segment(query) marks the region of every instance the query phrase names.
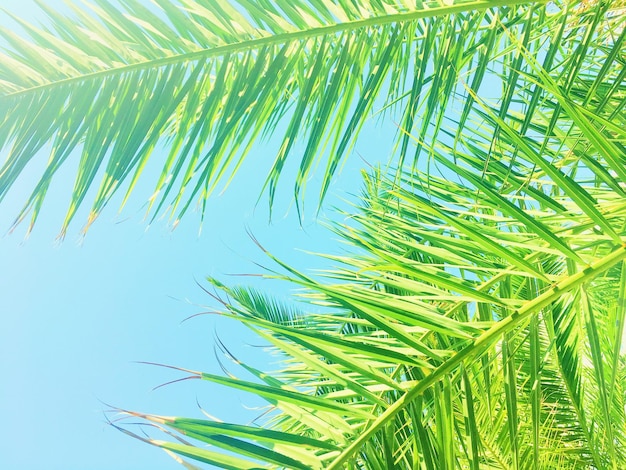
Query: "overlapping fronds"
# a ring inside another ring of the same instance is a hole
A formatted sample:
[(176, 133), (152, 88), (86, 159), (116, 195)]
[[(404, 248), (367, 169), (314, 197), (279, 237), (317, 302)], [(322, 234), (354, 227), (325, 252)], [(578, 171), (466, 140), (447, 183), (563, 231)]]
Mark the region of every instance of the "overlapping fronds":
[[(252, 379), (188, 371), (192, 376), (256, 394), (271, 406), (260, 427), (131, 413), (182, 435), (183, 443), (146, 440), (181, 455), (228, 468), (259, 468), (259, 460), (271, 468), (456, 468), (608, 468), (619, 468), (626, 462), (622, 340), (624, 309), (626, 243), (619, 245), (592, 224), (567, 197), (559, 200), (567, 209), (558, 213), (526, 193), (507, 195), (499, 182), (491, 180), (497, 194), (515, 207), (533, 203), (532, 224), (502, 210), (500, 204), (476, 196), (478, 189), (469, 182), (457, 183), (413, 173), (401, 189), (387, 181), (372, 178), (363, 210), (349, 226), (337, 227), (354, 248), (347, 256), (331, 256), (341, 267), (323, 274), (325, 281), (316, 280), (285, 266), (290, 280), (308, 289), (303, 299), (311, 306), (300, 313), (254, 291), (227, 287), (213, 280), (227, 314), (251, 327), (284, 357), (283, 369), (264, 373), (234, 359)], [(592, 191), (609, 224), (625, 237), (626, 202), (606, 188), (581, 187)], [(555, 234), (560, 243), (544, 238), (543, 229)], [(215, 448), (237, 453), (237, 457), (219, 454)], [(539, 176), (531, 185), (550, 181)]]
[[(626, 313), (626, 144), (623, 28), (598, 3), (595, 9), (577, 9), (576, 19), (561, 17), (542, 46), (559, 51), (552, 59), (502, 24), (498, 25), (512, 46), (506, 54), (519, 59), (496, 71), (506, 85), (496, 99), (466, 83), (467, 99), (461, 107), (447, 109), (444, 118), (419, 125), (427, 133), (408, 135), (420, 152), (429, 155), (429, 170), (406, 166), (388, 176), (377, 170), (364, 174), (365, 190), (357, 209), (335, 228), (347, 243), (346, 254), (325, 256), (336, 266), (314, 278), (279, 261), (284, 277), (303, 289), (300, 313), (256, 292), (211, 281), (223, 306), (223, 314), (246, 324), (272, 345), (283, 359), (282, 368), (267, 374), (231, 357), (251, 379), (186, 371), (196, 377), (253, 393), (267, 401), (269, 410), (258, 426), (240, 427), (212, 422), (132, 413), (182, 438), (181, 444), (145, 439), (150, 443), (190, 458), (229, 468), (383, 469), (522, 468), (551, 469), (617, 469), (626, 467), (624, 324)], [(575, 49), (568, 48), (572, 35), (580, 36)]]
[[(523, 0), (461, 0), (416, 2), (395, 0), (270, 0), (233, 1), (155, 0), (149, 9), (141, 0), (100, 1), (72, 4), (73, 14), (66, 17), (42, 4), (50, 19), (42, 28), (21, 22), (25, 34), (0, 29), (5, 48), (0, 54), (0, 146), (8, 155), (0, 170), (0, 201), (34, 158), (49, 157), (38, 180), (15, 223), (30, 215), (33, 226), (55, 173), (73, 160), (77, 170), (70, 206), (62, 226), (62, 235), (91, 190), (96, 194), (86, 226), (90, 225), (115, 193), (123, 189), (122, 206), (135, 187), (156, 147), (167, 149), (153, 193), (143, 195), (152, 217), (169, 212), (175, 224), (188, 209), (198, 203), (204, 213), (206, 199), (220, 181), (226, 185), (246, 156), (254, 140), (279, 128), (282, 144), (261, 175), (272, 201), (280, 175), (296, 141), (302, 141), (294, 189), (298, 201), (313, 168), (321, 166), (320, 198), (327, 192), (331, 178), (351, 148), (365, 120), (380, 108), (397, 111), (399, 127), (422, 138), (437, 135), (448, 107), (463, 102), (462, 128), (472, 105), (472, 93), (484, 86), (488, 70), (502, 71), (507, 84), (500, 112), (515, 109), (515, 92), (523, 80), (524, 66), (514, 42), (518, 40), (545, 60), (546, 69), (561, 68), (568, 79), (583, 72), (589, 47), (616, 62), (619, 49), (597, 49), (616, 32), (604, 27), (609, 3), (600, 2), (588, 12), (602, 12), (593, 20), (569, 2), (520, 6)], [(590, 96), (590, 104), (612, 108), (603, 98), (614, 93), (614, 81), (593, 80), (568, 86), (568, 94)], [(415, 157), (408, 138), (400, 132), (396, 154), (398, 167), (409, 153)], [(542, 97), (531, 93), (527, 116), (532, 116)], [(600, 74), (612, 79), (613, 64)], [(524, 133), (534, 131), (522, 117)], [(550, 35), (562, 27), (559, 38)]]

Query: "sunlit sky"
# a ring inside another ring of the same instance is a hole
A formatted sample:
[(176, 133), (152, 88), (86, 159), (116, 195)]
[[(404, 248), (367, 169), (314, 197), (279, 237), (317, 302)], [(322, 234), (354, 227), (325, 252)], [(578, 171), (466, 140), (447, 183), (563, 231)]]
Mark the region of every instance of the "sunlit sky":
[[(360, 191), (360, 167), (386, 159), (395, 130), (392, 125), (384, 129), (371, 122), (332, 189), (319, 218), (314, 217), (315, 193), (308, 194), (309, 210), (301, 227), (290, 200), (292, 181), (287, 173), (271, 225), (268, 221), (265, 199), (255, 205), (263, 181), (262, 172), (273, 158), (277, 142), (257, 146), (229, 189), (209, 201), (206, 219), (199, 235), (199, 214), (189, 214), (173, 232), (166, 220), (156, 221), (148, 230), (142, 209), (161, 168), (149, 168), (133, 199), (119, 215), (115, 199), (83, 239), (80, 235), (86, 208), (76, 219), (63, 242), (56, 240), (68, 203), (77, 157), (67, 165), (52, 185), (41, 215), (30, 238), (24, 238), (26, 224), (0, 239), (0, 310), (4, 322), (0, 332), (0, 413), (4, 419), (0, 431), (0, 468), (33, 470), (138, 469), (177, 469), (182, 468), (162, 451), (124, 435), (107, 424), (104, 412), (111, 406), (158, 414), (203, 417), (198, 405), (221, 420), (246, 423), (259, 412), (248, 409), (261, 404), (254, 399), (208, 383), (186, 381), (153, 390), (158, 385), (183, 376), (170, 370), (139, 364), (134, 361), (149, 361), (216, 373), (222, 372), (216, 356), (227, 362), (215, 347), (217, 336), (238, 356), (265, 366), (266, 359), (259, 352), (259, 342), (248, 330), (210, 314), (183, 321), (212, 303), (199, 285), (208, 274), (229, 283), (253, 283), (279, 296), (290, 296), (289, 288), (255, 278), (234, 276), (230, 274), (263, 272), (254, 262), (269, 263), (247, 234), (248, 230), (278, 257), (305, 270), (323, 267), (324, 263), (303, 251), (341, 252), (336, 236), (319, 224), (332, 214), (332, 206), (347, 207), (343, 200)], [(37, 170), (48, 156), (42, 153), (0, 206), (0, 229), (4, 235), (37, 179)], [(33, 1), (0, 0), (3, 8), (28, 21), (39, 20)], [(50, 6), (61, 7), (59, 0), (45, 0)], [(0, 23), (15, 28), (5, 16)]]

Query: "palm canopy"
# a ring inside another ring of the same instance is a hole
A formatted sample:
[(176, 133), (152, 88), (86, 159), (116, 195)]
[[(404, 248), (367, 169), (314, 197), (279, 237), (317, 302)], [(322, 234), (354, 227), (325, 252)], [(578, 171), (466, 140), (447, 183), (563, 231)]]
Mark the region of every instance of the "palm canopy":
[[(626, 200), (604, 184), (596, 184), (591, 172), (575, 179), (578, 196), (588, 198), (603, 218), (605, 230), (556, 184), (548, 172), (516, 164), (516, 174), (528, 183), (516, 188), (499, 169), (515, 155), (520, 160), (531, 156), (510, 144), (499, 148), (500, 159), (478, 165), (475, 156), (459, 146), (455, 154), (460, 177), (457, 182), (415, 171), (401, 173), (400, 183), (375, 173), (366, 177), (366, 190), (350, 224), (335, 227), (349, 245), (346, 255), (327, 257), (338, 265), (315, 279), (279, 262), (286, 273), (268, 276), (286, 279), (305, 289), (299, 305), (283, 304), (253, 289), (226, 286), (211, 278), (215, 297), (223, 303), (221, 314), (239, 320), (257, 332), (283, 360), (280, 370), (265, 372), (241, 362), (224, 350), (249, 378), (241, 378), (232, 371), (225, 376), (181, 369), (197, 378), (257, 394), (270, 407), (258, 426), (126, 412), (176, 436), (178, 443), (134, 436), (174, 453), (225, 468), (364, 469), (539, 468), (543, 469), (622, 468), (626, 465), (626, 442), (624, 334), (626, 283), (626, 243), (616, 243), (609, 231), (626, 237)], [(435, 160), (450, 166), (450, 148), (431, 148)], [(565, 151), (546, 167), (556, 172), (569, 156)], [(491, 142), (479, 136), (464, 143), (487, 149)], [(574, 142), (561, 138), (560, 145), (590, 144), (582, 132)], [(626, 141), (622, 130), (615, 137)]]
[[(347, 254), (325, 256), (337, 266), (314, 277), (281, 262), (272, 277), (285, 278), (304, 290), (298, 305), (287, 305), (246, 287), (230, 287), (210, 278), (222, 314), (242, 322), (258, 333), (283, 360), (280, 369), (267, 374), (224, 352), (249, 378), (185, 370), (190, 376), (253, 393), (268, 402), (268, 411), (256, 425), (238, 425), (199, 419), (168, 417), (125, 411), (177, 438), (177, 442), (135, 436), (178, 455), (225, 468), (371, 469), (534, 468), (549, 469), (626, 468), (626, 442), (624, 326), (626, 315), (626, 147), (623, 20), (601, 3), (550, 16), (539, 6), (524, 10), (525, 35), (498, 22), (510, 47), (498, 53), (514, 61), (497, 63), (492, 71), (505, 86), (496, 98), (464, 82), (465, 98), (459, 106), (447, 108), (444, 116), (422, 125), (426, 136), (410, 135), (417, 149), (430, 157), (428, 170), (407, 165), (388, 174), (375, 170), (364, 176), (365, 190), (357, 208), (335, 230), (347, 243)], [(528, 26), (537, 15), (551, 28), (537, 32)]]
[[(547, 70), (562, 68), (566, 82), (583, 63), (591, 40), (600, 45), (601, 38), (583, 36), (567, 18), (571, 2), (519, 6), (520, 0), (462, 0), (413, 2), (402, 0), (241, 0), (233, 1), (155, 0), (149, 10), (140, 0), (97, 0), (90, 4), (69, 3), (73, 13), (66, 17), (40, 3), (50, 20), (40, 28), (17, 19), (26, 33), (20, 36), (4, 28), (0, 32), (5, 44), (0, 56), (0, 146), (9, 155), (0, 169), (0, 201), (40, 150), (50, 148), (50, 155), (39, 180), (16, 219), (17, 224), (31, 213), (32, 228), (54, 175), (74, 157), (79, 160), (69, 209), (62, 226), (62, 235), (91, 189), (95, 194), (86, 229), (118, 190), (123, 189), (122, 206), (133, 190), (155, 148), (166, 144), (168, 151), (152, 193), (145, 195), (152, 217), (168, 212), (176, 222), (196, 202), (204, 209), (206, 199), (220, 181), (226, 185), (256, 139), (276, 131), (283, 137), (275, 159), (268, 161), (265, 186), (272, 201), (277, 182), (296, 141), (303, 141), (294, 189), (297, 201), (313, 168), (322, 165), (321, 199), (344, 156), (348, 154), (364, 121), (371, 116), (374, 105), (397, 112), (399, 128), (421, 137), (436, 135), (448, 106), (458, 99), (470, 104), (472, 92), (479, 92), (488, 68), (502, 72), (506, 88), (500, 108), (504, 116), (512, 106), (523, 72), (513, 39), (519, 39), (530, 51), (543, 50)], [(398, 133), (397, 164), (411, 151), (407, 134)], [(547, 34), (564, 24), (563, 43), (544, 44)], [(591, 96), (600, 101), (607, 90), (600, 76)], [(601, 1), (595, 11), (603, 11), (596, 21), (602, 22), (609, 4)], [(601, 75), (612, 78), (614, 60)], [(528, 116), (532, 116), (538, 99), (529, 102)], [(524, 123), (524, 132), (531, 132), (529, 121)]]

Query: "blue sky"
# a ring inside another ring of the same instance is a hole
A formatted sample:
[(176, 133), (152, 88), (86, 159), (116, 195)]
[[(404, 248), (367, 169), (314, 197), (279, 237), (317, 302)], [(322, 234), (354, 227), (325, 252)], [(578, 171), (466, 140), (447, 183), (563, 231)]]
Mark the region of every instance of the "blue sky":
[[(203, 311), (210, 300), (197, 284), (208, 275), (233, 283), (260, 282), (263, 289), (288, 297), (289, 288), (253, 278), (231, 277), (230, 273), (260, 273), (254, 262), (268, 263), (246, 233), (248, 228), (272, 253), (304, 270), (319, 268), (321, 262), (301, 250), (339, 252), (337, 237), (319, 224), (345, 196), (359, 192), (362, 158), (371, 163), (385, 159), (394, 129), (371, 126), (357, 145), (355, 154), (335, 181), (319, 220), (312, 216), (317, 194), (309, 193), (309, 211), (301, 228), (290, 202), (291, 181), (284, 181), (273, 222), (269, 225), (265, 202), (254, 207), (263, 179), (258, 176), (273, 158), (276, 142), (256, 146), (245, 166), (225, 193), (211, 198), (202, 232), (198, 234), (199, 214), (188, 214), (176, 230), (170, 230), (166, 221), (156, 221), (147, 231), (142, 206), (156, 180), (158, 168), (151, 168), (128, 206), (119, 215), (114, 200), (83, 240), (79, 233), (87, 212), (80, 213), (62, 244), (55, 240), (68, 204), (73, 177), (71, 165), (64, 169), (54, 183), (32, 236), (24, 238), (25, 225), (0, 239), (0, 309), (4, 323), (0, 331), (0, 412), (4, 419), (0, 434), (0, 468), (64, 470), (105, 469), (180, 469), (179, 465), (161, 451), (130, 438), (107, 425), (103, 412), (109, 405), (158, 414), (202, 417), (196, 402), (213, 415), (227, 421), (246, 422), (257, 414), (245, 408), (259, 405), (253, 399), (207, 383), (188, 381), (153, 390), (155, 386), (182, 376), (170, 370), (139, 364), (132, 361), (150, 361), (217, 373), (221, 372), (214, 348), (216, 335), (242, 358), (263, 363), (256, 346), (260, 343), (248, 330), (213, 316), (200, 316), (183, 323), (183, 319)], [(35, 181), (36, 170), (29, 170), (0, 206), (0, 230), (6, 231)], [(4, 8), (29, 21), (38, 17), (31, 1), (3, 1)], [(62, 2), (45, 0), (55, 8)]]

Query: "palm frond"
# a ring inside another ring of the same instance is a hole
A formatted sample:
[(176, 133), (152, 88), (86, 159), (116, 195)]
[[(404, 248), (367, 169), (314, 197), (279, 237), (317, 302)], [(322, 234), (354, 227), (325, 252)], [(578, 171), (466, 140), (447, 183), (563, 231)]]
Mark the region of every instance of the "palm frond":
[[(70, 4), (74, 14), (66, 17), (40, 3), (50, 20), (38, 28), (16, 18), (24, 30), (23, 36), (2, 28), (0, 35), (6, 44), (0, 55), (0, 145), (9, 154), (0, 170), (0, 201), (27, 167), (49, 149), (50, 155), (41, 176), (16, 219), (16, 224), (30, 214), (33, 226), (55, 174), (73, 160), (79, 160), (71, 201), (61, 232), (62, 236), (91, 190), (96, 192), (85, 230), (118, 191), (123, 190), (122, 206), (128, 200), (155, 149), (168, 148), (153, 194), (144, 195), (152, 218), (168, 212), (176, 223), (195, 202), (205, 211), (206, 199), (219, 183), (227, 185), (257, 139), (280, 128), (282, 143), (274, 160), (267, 162), (264, 185), (273, 201), (281, 172), (297, 141), (304, 143), (294, 189), (298, 201), (310, 173), (320, 163), (324, 168), (319, 192), (322, 200), (343, 158), (348, 155), (360, 130), (375, 108), (400, 108), (402, 127), (408, 132), (418, 128), (420, 138), (438, 133), (446, 109), (457, 101), (459, 91), (468, 104), (471, 96), (457, 87), (461, 78), (478, 91), (489, 68), (500, 69), (521, 59), (506, 31), (525, 31), (524, 43), (538, 49), (546, 33), (567, 20), (565, 3), (560, 14), (548, 14), (542, 5), (530, 9), (517, 6), (523, 0), (385, 1), (269, 1), (197, 2), (192, 0), (156, 1), (153, 11), (138, 0)], [(598, 81), (588, 83), (598, 105), (615, 107), (602, 99), (609, 91)], [(407, 157), (410, 140), (399, 133), (399, 164)], [(513, 78), (509, 85), (504, 113), (516, 91)], [(548, 51), (554, 55), (564, 46), (555, 42)], [(578, 43), (577, 35), (571, 35), (567, 48)], [(614, 70), (609, 66), (602, 74), (608, 78)], [(571, 90), (584, 93), (579, 85)]]
[[(284, 368), (268, 374), (240, 364), (260, 381), (256, 385), (234, 377), (224, 378), (198, 372), (200, 378), (252, 391), (267, 400), (272, 411), (262, 427), (243, 436), (258, 445), (281, 448), (281, 455), (304, 462), (289, 446), (303, 452), (296, 439), (311, 438), (307, 468), (340, 468), (347, 462), (362, 468), (418, 468), (438, 468), (459, 460), (482, 465), (526, 467), (533, 454), (513, 446), (536, 433), (541, 468), (575, 468), (585, 465), (605, 466), (624, 457), (624, 447), (613, 442), (613, 433), (623, 433), (625, 423), (621, 391), (610, 396), (602, 377), (593, 365), (599, 354), (606, 355), (605, 363), (613, 363), (614, 325), (610, 319), (595, 325), (594, 333), (583, 327), (590, 299), (601, 294), (603, 301), (592, 304), (599, 313), (617, 309), (626, 244), (616, 246), (608, 236), (596, 235), (590, 240), (593, 229), (578, 230), (579, 214), (572, 210), (565, 216), (538, 207), (534, 217), (551, 229), (567, 227), (566, 243), (577, 246), (580, 266), (520, 222), (475, 198), (463, 185), (416, 173), (405, 174), (405, 185), (399, 189), (391, 180), (379, 179), (361, 214), (355, 216), (360, 228), (338, 227), (350, 243), (364, 248), (344, 257), (333, 257), (343, 265), (325, 274), (328, 281), (321, 283), (288, 267), (287, 278), (310, 291), (305, 297), (312, 309), (302, 322), (276, 320), (280, 304), (239, 288), (221, 287), (229, 300), (224, 314), (247, 324), (284, 356)], [(429, 183), (432, 199), (447, 198), (448, 202), (431, 204), (456, 211), (466, 223), (486, 228), (486, 237), (502, 230), (505, 247), (535, 264), (549, 283), (479, 246), (469, 233), (416, 211), (419, 189)], [(186, 420), (145, 416), (197, 440), (200, 436), (180, 425)], [(608, 214), (610, 223), (624, 236), (625, 210)], [(238, 454), (281, 467), (262, 451), (249, 454), (245, 445)], [(529, 418), (534, 390), (539, 394), (539, 407), (533, 423)], [(263, 428), (281, 433), (280, 439), (262, 440)], [(477, 294), (497, 292), (501, 301), (492, 303)], [(210, 444), (232, 452), (234, 446), (212, 439)], [(449, 261), (443, 252), (447, 244), (457, 246)], [(455, 278), (459, 284), (437, 284), (437, 278)], [(422, 270), (436, 270), (439, 276), (425, 279)], [(438, 328), (428, 326), (433, 314), (441, 320)], [(471, 285), (476, 294), (470, 297), (460, 285)], [(565, 366), (572, 357), (578, 357), (577, 367)], [(188, 448), (183, 455), (194, 456)], [(570, 327), (562, 322), (567, 315)]]

